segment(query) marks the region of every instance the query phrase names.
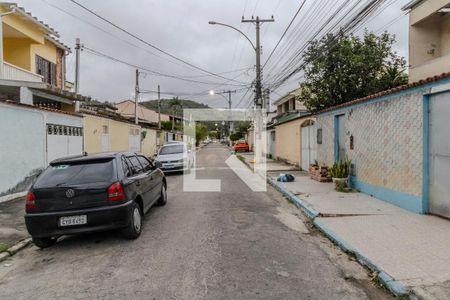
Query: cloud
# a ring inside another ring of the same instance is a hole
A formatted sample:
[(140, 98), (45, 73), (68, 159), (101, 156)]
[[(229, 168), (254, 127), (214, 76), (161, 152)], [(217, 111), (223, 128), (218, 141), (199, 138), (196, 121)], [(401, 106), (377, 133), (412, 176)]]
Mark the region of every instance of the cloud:
[[(202, 68), (218, 73), (255, 66), (254, 53), (247, 41), (236, 32), (223, 27), (208, 25), (208, 21), (213, 20), (237, 27), (246, 33), (254, 41), (254, 25), (240, 23), (243, 12), (247, 18), (253, 13), (262, 17), (267, 18), (274, 14), (275, 22), (264, 24), (262, 30), (263, 62), (273, 48), (297, 9), (300, 1), (290, 0), (250, 0), (246, 1), (238, 0), (195, 0), (149, 1), (145, 0), (125, 1), (120, 0), (96, 1), (78, 0), (83, 4), (122, 27), (178, 57)], [(163, 73), (196, 77), (189, 79), (219, 83), (226, 81), (213, 77), (171, 59), (108, 25), (67, 0), (18, 0), (19, 5), (60, 32), (62, 41), (74, 48), (75, 38), (79, 37), (85, 46), (136, 65), (144, 66)], [(134, 91), (134, 68), (84, 52), (81, 56), (81, 93), (101, 100), (116, 101), (131, 97)], [(186, 93), (186, 97), (216, 107), (226, 107), (227, 103), (220, 96), (210, 97), (206, 91), (213, 88), (219, 90), (241, 88), (228, 85), (218, 86), (187, 82), (148, 74), (141, 78), (141, 88), (147, 90), (156, 90), (159, 83), (163, 92)], [(401, 55), (407, 56), (407, 16), (386, 28), (397, 36), (396, 48)], [(367, 25), (370, 30), (374, 30), (388, 23), (401, 13), (400, 8), (406, 1), (398, 1), (372, 22)], [(254, 70), (224, 74), (228, 77), (238, 76), (236, 80), (251, 83), (254, 77)], [(233, 95), (233, 102), (245, 106), (252, 101), (251, 92), (247, 94), (246, 99), (241, 99), (245, 91)], [(68, 59), (68, 79), (73, 81), (74, 61), (73, 54)], [(277, 92), (282, 94), (297, 85), (297, 80), (293, 81)], [(141, 99), (154, 99), (157, 95), (145, 94)], [(71, 16), (53, 7), (54, 5), (77, 17)]]

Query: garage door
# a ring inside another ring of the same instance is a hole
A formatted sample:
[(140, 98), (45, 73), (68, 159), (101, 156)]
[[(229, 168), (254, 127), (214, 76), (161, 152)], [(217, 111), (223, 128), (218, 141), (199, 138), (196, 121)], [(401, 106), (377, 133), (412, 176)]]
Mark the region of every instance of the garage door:
[(54, 160), (63, 157), (75, 155), (79, 155), (83, 153), (83, 131), (81, 127), (77, 127), (61, 125), (57, 124), (47, 124), (47, 141), (46, 146), (47, 160), (47, 164)]
[(429, 185), (429, 207), (431, 213), (450, 218), (450, 130), (450, 92), (434, 95), (430, 97), (429, 123)]
[(309, 125), (301, 127), (301, 168), (304, 170), (308, 170), (310, 164), (316, 160), (316, 139), (315, 141), (316, 133), (316, 125), (312, 121)]

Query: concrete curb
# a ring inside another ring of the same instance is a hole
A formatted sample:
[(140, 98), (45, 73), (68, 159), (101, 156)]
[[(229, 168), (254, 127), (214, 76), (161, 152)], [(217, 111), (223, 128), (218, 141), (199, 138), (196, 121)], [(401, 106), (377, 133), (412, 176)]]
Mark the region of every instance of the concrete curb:
[(305, 214), (312, 220), (314, 220), (320, 214), (315, 209), (309, 206), (303, 201), (281, 185), (276, 181), (268, 177), (267, 178), (267, 182), (284, 195), (295, 205), (304, 211)]
[(5, 252), (0, 253), (0, 262), (4, 261), (5, 260), (19, 252), (21, 250), (25, 248), (29, 245), (31, 244), (32, 240), (31, 238), (27, 238), (18, 242), (12, 246), (8, 248)]
[(23, 191), (18, 193), (10, 194), (3, 196), (0, 197), (0, 203), (1, 203), (18, 199), (19, 198), (25, 197), (27, 193), (27, 191)]
[(396, 280), (391, 276), (381, 269), (374, 263), (354, 248), (350, 246), (347, 242), (321, 222), (321, 220), (315, 219), (313, 222), (316, 227), (322, 232), (331, 240), (337, 244), (340, 248), (346, 252), (351, 253), (356, 256), (359, 263), (367, 267), (372, 271), (377, 273), (377, 277), (383, 285), (387, 287), (394, 294), (399, 297), (409, 295), (411, 291), (400, 281)]
[(367, 267), (372, 271), (377, 273), (378, 280), (387, 288), (398, 297), (409, 295), (411, 291), (407, 287), (405, 284), (400, 281), (396, 280), (391, 276), (380, 268), (374, 263), (349, 244), (317, 218), (321, 214), (313, 208), (309, 206), (303, 201), (288, 190), (275, 180), (267, 178), (267, 182), (280, 192), (305, 213), (307, 217), (313, 221), (314, 226), (320, 230), (324, 235), (338, 245), (345, 252), (355, 255), (359, 263)]

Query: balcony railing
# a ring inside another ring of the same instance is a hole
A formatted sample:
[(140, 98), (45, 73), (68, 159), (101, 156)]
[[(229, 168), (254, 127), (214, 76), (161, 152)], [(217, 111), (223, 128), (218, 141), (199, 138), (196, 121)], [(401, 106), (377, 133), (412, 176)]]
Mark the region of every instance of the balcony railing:
[(3, 78), (1, 79), (12, 80), (24, 81), (35, 82), (42, 82), (43, 80), (43, 76), (33, 73), (29, 71), (16, 66), (6, 62), (3, 62)]

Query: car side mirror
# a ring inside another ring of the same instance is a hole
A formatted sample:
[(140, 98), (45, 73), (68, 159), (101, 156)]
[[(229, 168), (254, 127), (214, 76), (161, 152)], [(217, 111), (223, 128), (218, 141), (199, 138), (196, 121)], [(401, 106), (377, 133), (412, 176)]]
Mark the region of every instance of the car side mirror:
[(154, 164), (155, 168), (159, 169), (160, 168), (162, 167), (162, 163), (159, 161), (155, 161)]

